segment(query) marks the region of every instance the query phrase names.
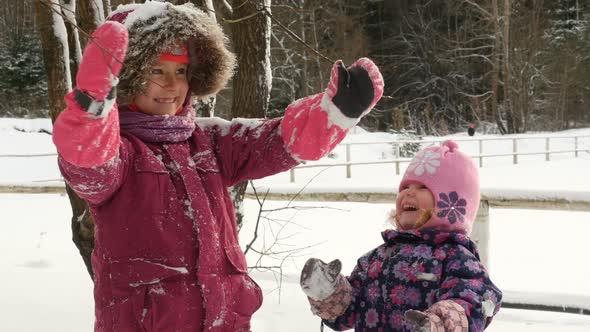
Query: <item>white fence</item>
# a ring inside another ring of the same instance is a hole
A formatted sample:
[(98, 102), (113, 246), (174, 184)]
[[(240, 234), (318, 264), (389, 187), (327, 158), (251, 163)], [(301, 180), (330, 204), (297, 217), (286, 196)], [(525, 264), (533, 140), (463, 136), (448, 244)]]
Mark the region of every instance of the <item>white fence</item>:
[[(556, 154), (570, 154), (576, 158), (582, 153), (590, 153), (590, 135), (548, 135), (544, 136), (538, 135), (517, 135), (519, 136), (479, 137), (459, 137), (453, 139), (461, 144), (461, 149), (478, 161), (480, 167), (484, 167), (484, 161), (492, 158), (511, 157), (513, 164), (518, 164), (521, 156), (544, 155), (545, 161), (550, 161), (552, 156)], [(290, 170), (290, 181), (295, 182), (296, 171), (301, 169), (323, 167), (345, 167), (346, 178), (352, 178), (352, 166), (388, 164), (394, 164), (397, 176), (401, 171), (401, 164), (410, 162), (411, 158), (401, 156), (402, 147), (408, 144), (416, 144), (418, 148), (441, 143), (447, 138), (430, 138), (423, 140), (398, 140), (371, 142), (361, 142), (341, 143), (336, 149), (345, 149), (345, 161), (329, 163), (323, 162), (317, 162), (300, 165)], [(389, 145), (393, 152), (393, 158), (378, 160), (353, 161), (352, 146), (369, 146), (371, 145)], [(45, 153), (43, 154), (8, 154), (0, 155), (0, 158), (24, 158), (55, 157), (56, 153)], [(497, 152), (498, 148), (494, 148), (490, 144), (484, 145), (484, 142), (500, 142), (511, 141), (511, 145), (502, 144), (502, 147), (511, 146), (511, 151)], [(530, 145), (530, 141), (540, 141), (540, 143), (532, 144), (540, 147), (540, 149), (533, 150), (528, 146), (524, 149), (520, 145)], [(471, 147), (470, 151), (463, 148), (465, 144), (476, 144), (475, 148)], [(553, 142), (557, 142), (559, 146), (554, 146)], [(491, 153), (484, 152), (491, 149)], [(52, 179), (46, 181), (56, 181)]]
[[(570, 153), (576, 158), (583, 152), (590, 154), (590, 135), (577, 135), (565, 136), (550, 135), (544, 136), (534, 135), (518, 135), (520, 136), (487, 137), (475, 138), (477, 137), (461, 138), (457, 138), (453, 140), (461, 143), (466, 142), (477, 142), (477, 153), (468, 153), (472, 158), (477, 159), (480, 167), (484, 167), (484, 159), (503, 157), (512, 157), (512, 164), (519, 164), (519, 156), (545, 155), (545, 161), (551, 161), (551, 155)], [(295, 173), (297, 169), (344, 166), (346, 169), (346, 177), (351, 179), (352, 173), (352, 166), (387, 164), (394, 164), (396, 174), (400, 175), (400, 163), (410, 163), (412, 158), (407, 158), (401, 157), (401, 147), (407, 144), (416, 144), (422, 147), (437, 144), (442, 144), (447, 138), (433, 139), (423, 140), (398, 140), (374, 142), (364, 142), (342, 143), (339, 145), (345, 147), (345, 162), (304, 164), (296, 167), (290, 170), (290, 181), (295, 183)], [(382, 145), (387, 144), (391, 145), (394, 152), (394, 158), (374, 161), (353, 161), (351, 146), (368, 145)], [(484, 153), (484, 142), (493, 142), (496, 141), (511, 141), (512, 151), (499, 153)], [(527, 150), (523, 152), (519, 147), (519, 142), (527, 142), (532, 140), (540, 141), (544, 142), (542, 150), (534, 151)], [(552, 141), (560, 140), (560, 148), (555, 150), (552, 146)], [(584, 139), (587, 139), (586, 144), (581, 144)], [(569, 146), (564, 150), (563, 145)], [(568, 142), (564, 144), (564, 140)]]

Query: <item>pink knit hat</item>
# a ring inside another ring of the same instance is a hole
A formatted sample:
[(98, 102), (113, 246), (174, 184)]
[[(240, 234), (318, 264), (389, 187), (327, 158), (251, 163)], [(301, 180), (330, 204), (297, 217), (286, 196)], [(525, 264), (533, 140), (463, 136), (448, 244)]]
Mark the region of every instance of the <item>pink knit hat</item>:
[[(471, 158), (458, 150), (457, 142), (447, 140), (440, 146), (432, 146), (424, 149), (417, 154), (409, 165), (399, 186), (400, 192), (405, 185), (413, 183), (420, 183), (427, 187), (433, 195), (435, 204), (432, 216), (420, 229), (435, 229), (452, 232), (457, 232), (470, 235), (480, 202), (479, 179), (478, 170)], [(396, 210), (401, 211), (400, 201), (396, 205)]]

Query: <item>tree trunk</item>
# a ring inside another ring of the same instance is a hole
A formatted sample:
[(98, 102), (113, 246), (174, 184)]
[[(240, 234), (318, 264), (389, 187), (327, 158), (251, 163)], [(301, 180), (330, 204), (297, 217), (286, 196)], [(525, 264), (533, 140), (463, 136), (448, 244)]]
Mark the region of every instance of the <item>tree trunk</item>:
[[(255, 118), (264, 118), (268, 109), (272, 80), (272, 76), (270, 60), (270, 41), (271, 25), (270, 18), (263, 13), (264, 8), (270, 11), (271, 0), (254, 0), (245, 2), (241, 0), (233, 0), (233, 19), (237, 21), (231, 25), (232, 40), (238, 63), (238, 69), (233, 81), (232, 117)], [(242, 199), (248, 183), (242, 183), (231, 189), (237, 216), (238, 227), (242, 222), (243, 218)], [(248, 17), (257, 12), (256, 16)]]
[(105, 20), (104, 11), (102, 0), (77, 0), (77, 13), (79, 20), (79, 27), (84, 31), (81, 35), (81, 39), (80, 43), (83, 48), (86, 44), (87, 40), (86, 32), (89, 35)]
[(504, 97), (504, 110), (507, 122), (507, 129), (509, 133), (517, 133), (517, 126), (515, 122), (515, 118), (513, 113), (510, 96), (511, 92), (510, 85), (511, 87), (510, 58), (510, 11), (511, 13), (510, 4), (510, 0), (504, 0), (504, 28), (503, 26), (504, 34), (504, 64), (503, 76), (504, 85), (503, 83)]
[[(212, 96), (207, 99), (207, 101), (200, 101), (195, 109), (197, 116), (202, 117), (213, 117), (214, 115), (216, 101), (216, 97)], [(215, 11), (212, 0), (193, 0), (189, 2), (191, 2), (204, 11), (215, 21), (217, 22), (217, 19), (215, 15)]]
[(500, 61), (499, 59), (500, 41), (500, 28), (498, 22), (499, 15), (498, 6), (497, 0), (492, 0), (492, 7), (493, 11), (492, 20), (494, 28), (494, 33), (495, 37), (493, 53), (492, 57), (493, 59), (493, 64), (491, 84), (492, 95), (491, 100), (492, 115), (496, 123), (501, 134), (506, 134), (506, 128), (505, 128), (498, 110), (498, 89)]
[[(49, 110), (53, 122), (65, 107), (64, 97), (72, 88), (69, 64), (68, 36), (60, 35), (58, 31), (66, 31), (65, 23), (60, 15), (61, 9), (57, 4), (57, 0), (53, 0), (53, 8), (48, 7), (47, 2), (35, 1), (35, 7), (38, 33), (42, 44), (44, 64), (48, 82)], [(93, 219), (87, 211), (87, 205), (70, 188), (66, 186), (73, 213), (71, 221), (72, 229), (72, 238), (80, 253), (91, 277), (93, 276), (90, 257), (94, 243)]]
[(241, 0), (235, 0), (234, 19), (242, 19), (239, 22), (232, 24), (232, 40), (238, 63), (238, 69), (233, 80), (233, 86), (234, 94), (232, 106), (232, 117), (260, 118), (265, 116), (268, 106), (272, 81), (270, 58), (270, 18), (261, 12), (253, 17), (245, 19), (244, 18), (256, 12), (261, 11), (263, 6), (270, 8), (270, 0), (260, 0), (245, 2)]
[(67, 31), (69, 51), (70, 64), (71, 78), (74, 82), (76, 77), (78, 68), (82, 57), (80, 41), (78, 29), (75, 27), (77, 21), (76, 18), (76, 0), (59, 0), (63, 7), (62, 11), (67, 20), (65, 20)]

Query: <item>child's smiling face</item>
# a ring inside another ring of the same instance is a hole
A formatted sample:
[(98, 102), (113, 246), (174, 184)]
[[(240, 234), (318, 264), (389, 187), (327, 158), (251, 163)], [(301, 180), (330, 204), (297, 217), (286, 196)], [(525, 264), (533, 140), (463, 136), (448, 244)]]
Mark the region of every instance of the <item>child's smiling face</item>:
[(148, 79), (148, 84), (144, 94), (135, 97), (134, 102), (141, 112), (153, 115), (174, 115), (179, 111), (183, 104), (188, 93), (187, 64), (178, 62), (166, 61), (159, 61), (149, 70)]
[[(408, 230), (421, 227), (424, 224), (425, 220), (420, 221), (425, 217), (424, 213), (432, 213), (434, 206), (434, 199), (430, 190), (425, 186), (420, 183), (410, 183), (402, 188), (396, 200), (396, 216), (398, 227), (404, 230)], [(422, 225), (417, 225), (419, 220)]]

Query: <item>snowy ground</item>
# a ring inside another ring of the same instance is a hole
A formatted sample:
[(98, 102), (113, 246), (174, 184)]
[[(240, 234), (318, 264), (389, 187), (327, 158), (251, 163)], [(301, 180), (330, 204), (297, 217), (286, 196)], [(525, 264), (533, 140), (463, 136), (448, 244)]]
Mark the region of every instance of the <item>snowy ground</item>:
[[(3, 230), (0, 234), (0, 324), (0, 331), (91, 331), (93, 318), (92, 283), (71, 239), (70, 221), (71, 213), (67, 197), (59, 194), (0, 194)], [(344, 272), (349, 272), (358, 257), (380, 243), (379, 232), (388, 226), (384, 220), (392, 204), (341, 203), (329, 202), (293, 202), (291, 206), (303, 206), (308, 208), (266, 214), (262, 226), (264, 236), (257, 241), (258, 249), (269, 249), (272, 235), (278, 235), (280, 239), (271, 249), (275, 251), (289, 251), (275, 257), (260, 258), (248, 253), (249, 265), (282, 265), (282, 277), (275, 271), (253, 271), (252, 275), (265, 291), (265, 302), (253, 321), (253, 330), (257, 332), (282, 331), (318, 331), (320, 321), (310, 313), (306, 300), (298, 285), (299, 272), (306, 259), (313, 256), (327, 260), (338, 258), (344, 262)], [(565, 304), (568, 294), (586, 295), (590, 300), (590, 268), (587, 263), (585, 240), (590, 229), (590, 212), (492, 209), (490, 213), (491, 226), (490, 253), (490, 272), (493, 280), (504, 290), (549, 293), (552, 299)], [(545, 163), (543, 155), (522, 157), (518, 166), (512, 166), (512, 158), (495, 158), (487, 160), (481, 170), (482, 190), (484, 194), (506, 197), (536, 198), (559, 197), (590, 201), (590, 153), (584, 152), (576, 159), (572, 153), (552, 156), (552, 161)], [(55, 163), (55, 156), (28, 158), (1, 157), (8, 154), (55, 153), (49, 134), (31, 132), (39, 129), (52, 130), (48, 120), (28, 120), (0, 119), (0, 184), (41, 185), (51, 183), (60, 185), (60, 176)], [(295, 192), (321, 171), (306, 191), (393, 192), (400, 178), (393, 173), (393, 165), (353, 166), (353, 179), (345, 179), (343, 168), (297, 170), (295, 184), (290, 184), (288, 172), (256, 182), (258, 186), (265, 186), (281, 192)], [(488, 331), (563, 331), (567, 332), (590, 331), (590, 316), (503, 309)], [(353, 161), (391, 158), (391, 145), (383, 144), (369, 147), (353, 146)], [(243, 247), (250, 241), (258, 208), (256, 201), (246, 200), (245, 207), (248, 220), (240, 234)], [(511, 152), (511, 141), (485, 143), (484, 153)], [(348, 141), (375, 141), (392, 138), (384, 134), (359, 134), (349, 136)], [(524, 151), (538, 151), (544, 149), (544, 141), (533, 138), (518, 147)], [(477, 144), (464, 142), (460, 149), (477, 154)], [(571, 142), (556, 140), (553, 148), (572, 149)], [(590, 128), (559, 133), (555, 135), (590, 134)], [(284, 207), (286, 202), (271, 201), (265, 204), (265, 209)], [(344, 148), (338, 147), (336, 159), (325, 159), (320, 162), (342, 161)], [(580, 141), (580, 146), (590, 148), (590, 137)]]
[[(4, 217), (3, 231), (0, 235), (0, 252), (5, 253), (0, 260), (0, 330), (9, 332), (50, 331), (68, 332), (91, 331), (93, 318), (92, 283), (76, 250), (70, 239), (70, 210), (67, 197), (59, 194), (0, 194), (0, 208)], [(387, 227), (384, 216), (391, 207), (387, 204), (316, 202), (293, 202), (292, 206), (318, 208), (268, 213), (261, 226), (264, 237), (257, 242), (259, 250), (264, 242), (269, 249), (270, 234), (280, 234), (281, 241), (273, 247), (273, 251), (296, 250), (288, 254), (262, 258), (260, 265), (283, 265), (282, 281), (278, 271), (253, 271), (252, 275), (265, 291), (264, 307), (253, 318), (253, 331), (262, 332), (278, 331), (293, 332), (319, 330), (319, 320), (310, 313), (305, 298), (298, 285), (299, 272), (305, 260), (312, 256), (327, 260), (341, 258), (344, 272), (350, 271), (357, 257), (380, 243), (379, 232)], [(501, 289), (552, 292), (558, 297), (571, 293), (590, 295), (590, 283), (587, 278), (590, 268), (586, 262), (586, 235), (590, 230), (590, 212), (577, 212), (492, 209), (490, 274)], [(590, 317), (578, 315), (503, 309), (488, 331), (499, 332), (511, 331), (538, 332), (560, 331), (575, 332), (590, 331)], [(254, 221), (251, 217), (240, 233), (243, 246), (251, 239)], [(246, 200), (246, 214), (254, 217), (259, 209), (255, 200)], [(272, 201), (265, 204), (265, 209), (284, 207), (286, 202)], [(248, 254), (249, 265), (255, 265), (260, 256)]]

